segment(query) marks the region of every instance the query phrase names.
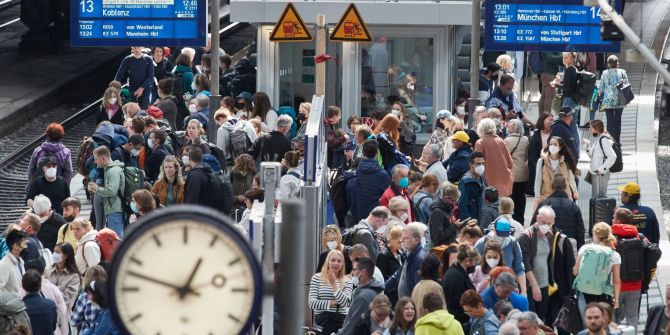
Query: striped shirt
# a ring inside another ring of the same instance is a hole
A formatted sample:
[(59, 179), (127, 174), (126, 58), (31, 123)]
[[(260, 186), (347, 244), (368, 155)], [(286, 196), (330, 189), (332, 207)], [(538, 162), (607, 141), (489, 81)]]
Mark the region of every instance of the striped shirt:
[[(322, 275), (320, 272), (313, 275), (310, 284), (308, 303), (311, 309), (317, 314), (328, 311), (335, 312), (346, 315), (351, 304), (353, 285), (352, 281), (346, 277), (344, 283), (344, 288), (339, 288), (339, 282), (337, 291), (333, 292), (331, 285), (323, 281)], [(338, 303), (338, 307), (330, 307), (330, 301), (335, 299)]]

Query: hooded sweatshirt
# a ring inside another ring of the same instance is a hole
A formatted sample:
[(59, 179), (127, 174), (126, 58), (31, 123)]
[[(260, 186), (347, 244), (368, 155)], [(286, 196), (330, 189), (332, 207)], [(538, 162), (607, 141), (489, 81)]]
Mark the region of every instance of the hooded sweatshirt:
[(99, 186), (95, 193), (102, 198), (105, 215), (122, 212), (122, 203), (119, 196), (119, 192), (123, 193), (125, 186), (125, 179), (123, 170), (124, 164), (119, 161), (113, 161), (104, 168), (104, 186)]
[(234, 118), (228, 120), (218, 129), (217, 134), (216, 145), (223, 151), (225, 159), (233, 159), (236, 157), (231, 157), (229, 150), (230, 135), (234, 130), (239, 129), (243, 129), (245, 132), (250, 142), (248, 143), (255, 143), (257, 136), (255, 130), (250, 123), (240, 119)]
[(357, 322), (361, 319), (361, 316), (365, 314), (369, 309), (370, 304), (375, 297), (384, 291), (384, 283), (378, 281), (372, 278), (372, 281), (365, 285), (357, 288), (353, 292), (351, 305), (349, 308), (349, 312), (343, 323), (343, 326), (338, 333), (338, 335), (354, 335), (354, 329), (356, 329)]
[[(31, 328), (29, 317), (26, 311), (26, 307), (22, 299), (19, 295), (12, 293), (4, 292), (0, 294), (0, 315), (11, 315), (17, 324), (26, 327), (29, 331)], [(0, 328), (0, 333), (9, 332), (11, 329), (4, 329)]]
[(436, 200), (430, 205), (431, 213), (428, 223), (430, 231), (430, 235), (433, 245), (433, 246), (448, 245), (456, 241), (457, 229), (456, 225), (452, 223), (452, 218), (454, 205), (443, 201), (442, 199)]
[(71, 151), (61, 142), (44, 141), (39, 147), (35, 148), (32, 154), (28, 170), (29, 181), (28, 184), (36, 177), (36, 174), (41, 174), (41, 168), (38, 166), (40, 159), (48, 155), (54, 156), (57, 161), (57, 175), (62, 176), (65, 182), (69, 184), (72, 177), (73, 172), (71, 156)]
[(437, 310), (426, 315), (417, 320), (415, 327), (415, 335), (463, 335), (464, 333), (461, 324), (456, 320), (452, 314), (445, 310)]

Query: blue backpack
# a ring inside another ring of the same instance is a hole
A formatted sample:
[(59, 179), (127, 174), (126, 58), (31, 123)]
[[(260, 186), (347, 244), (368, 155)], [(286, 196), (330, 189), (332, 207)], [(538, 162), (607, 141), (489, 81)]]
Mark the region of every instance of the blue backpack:
[(289, 141), (294, 138), (297, 134), (298, 128), (297, 118), (297, 114), (296, 112), (292, 107), (288, 106), (280, 106), (278, 110), (277, 111), (277, 115), (279, 116), (284, 115), (288, 115), (292, 118), (293, 122), (291, 126), (291, 128), (288, 134), (288, 137)]

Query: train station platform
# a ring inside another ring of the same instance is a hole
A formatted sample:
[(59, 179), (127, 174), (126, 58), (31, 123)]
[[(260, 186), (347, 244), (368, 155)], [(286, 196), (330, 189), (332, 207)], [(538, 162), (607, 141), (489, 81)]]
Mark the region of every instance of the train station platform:
[[(622, 118), (621, 142), (623, 154), (624, 170), (619, 173), (612, 174), (608, 186), (607, 195), (616, 199), (620, 204), (620, 192), (617, 188), (631, 181), (639, 183), (641, 190), (641, 205), (652, 207), (660, 223), (661, 238), (660, 245), (664, 255), (659, 262), (655, 280), (650, 287), (648, 294), (648, 305), (664, 304), (665, 287), (670, 284), (670, 243), (668, 239), (668, 231), (662, 209), (657, 168), (656, 150), (658, 129), (657, 102), (658, 74), (647, 64), (627, 63), (625, 59), (625, 51), (633, 48), (629, 41), (624, 41), (621, 46), (620, 67), (626, 70), (636, 96), (632, 102), (625, 107)], [(651, 0), (640, 2), (627, 2), (624, 14), (626, 21), (636, 33), (642, 32), (642, 42), (657, 51), (669, 49), (667, 39), (670, 23), (670, 0)], [(591, 186), (582, 180), (579, 185), (579, 203), (588, 233), (589, 201), (591, 197)], [(584, 176), (589, 168), (590, 160), (582, 143), (578, 167)], [(639, 332), (643, 330), (647, 312), (647, 298), (643, 294), (640, 312), (640, 323)], [(531, 119), (536, 119), (538, 115), (537, 102), (532, 100), (527, 108)], [(530, 221), (533, 198), (527, 198), (526, 221)], [(580, 139), (592, 139), (588, 129), (580, 129)], [(605, 113), (599, 113), (596, 117), (606, 122)], [(639, 14), (644, 12), (644, 18)], [(538, 87), (535, 83), (532, 87)]]

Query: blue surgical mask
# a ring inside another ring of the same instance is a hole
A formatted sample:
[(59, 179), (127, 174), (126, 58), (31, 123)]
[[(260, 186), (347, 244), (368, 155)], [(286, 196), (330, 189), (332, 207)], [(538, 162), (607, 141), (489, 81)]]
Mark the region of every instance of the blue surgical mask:
[(401, 188), (407, 188), (409, 185), (409, 179), (406, 177), (404, 177), (399, 180), (398, 185)]
[(134, 213), (138, 213), (140, 212), (138, 207), (137, 206), (135, 201), (133, 201), (130, 203), (130, 207), (133, 212)]

